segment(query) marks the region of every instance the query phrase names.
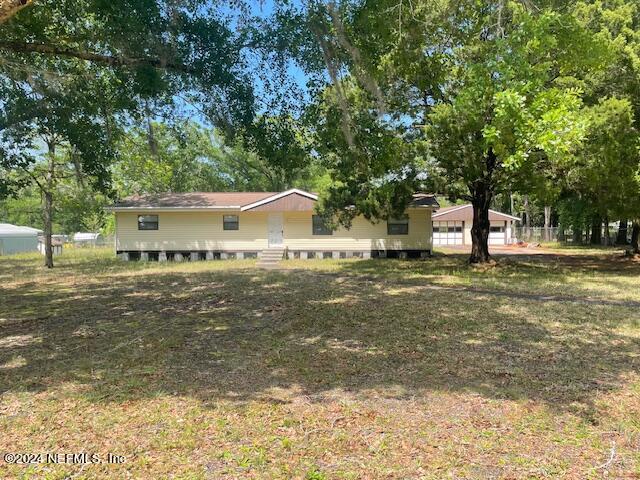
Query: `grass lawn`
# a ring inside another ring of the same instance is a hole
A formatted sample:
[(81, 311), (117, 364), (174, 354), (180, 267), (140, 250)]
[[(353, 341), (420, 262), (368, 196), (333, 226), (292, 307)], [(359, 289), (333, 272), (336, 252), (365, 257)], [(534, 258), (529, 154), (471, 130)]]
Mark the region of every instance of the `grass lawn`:
[(3, 452), (124, 454), (124, 464), (54, 464), (10, 465), (0, 459), (0, 478), (139, 478), (222, 479), (226, 478), (401, 479), (640, 478), (640, 265), (609, 251), (549, 251), (549, 255), (503, 257), (497, 267), (486, 270), (466, 266), (465, 255), (442, 255), (426, 261), (369, 260), (283, 261), (283, 271), (258, 271), (251, 260), (166, 264), (119, 263), (108, 250), (66, 251), (53, 272), (43, 269), (37, 256), (0, 257), (0, 456)]

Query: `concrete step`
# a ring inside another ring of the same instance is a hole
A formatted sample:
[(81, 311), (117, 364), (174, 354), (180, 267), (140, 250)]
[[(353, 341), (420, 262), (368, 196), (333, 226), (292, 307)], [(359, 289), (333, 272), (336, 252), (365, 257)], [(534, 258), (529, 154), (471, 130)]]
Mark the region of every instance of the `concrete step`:
[(280, 261), (283, 259), (285, 250), (284, 248), (269, 248), (271, 249), (266, 249), (261, 252), (260, 257), (256, 265), (260, 268), (267, 269), (277, 269)]

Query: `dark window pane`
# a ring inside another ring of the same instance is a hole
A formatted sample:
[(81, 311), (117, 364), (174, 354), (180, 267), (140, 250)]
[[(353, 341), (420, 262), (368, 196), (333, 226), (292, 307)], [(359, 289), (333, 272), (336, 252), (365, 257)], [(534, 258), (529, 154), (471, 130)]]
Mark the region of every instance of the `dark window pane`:
[(403, 218), (401, 219), (389, 219), (387, 222), (387, 231), (388, 235), (408, 235), (408, 226), (409, 221), (408, 218)]
[(223, 215), (223, 230), (238, 230), (239, 228), (239, 219), (238, 215)]
[(326, 226), (321, 216), (317, 215), (312, 215), (312, 235), (332, 235), (333, 231)]
[(139, 215), (138, 218), (138, 230), (158, 230), (159, 221), (158, 220), (158, 215)]
[(504, 227), (500, 226), (491, 226), (490, 229), (491, 232), (504, 232)]

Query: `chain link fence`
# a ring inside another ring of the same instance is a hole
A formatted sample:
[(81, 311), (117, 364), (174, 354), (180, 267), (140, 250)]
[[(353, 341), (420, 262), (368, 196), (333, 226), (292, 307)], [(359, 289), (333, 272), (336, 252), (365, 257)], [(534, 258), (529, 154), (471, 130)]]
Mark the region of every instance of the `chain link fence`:
[[(572, 229), (561, 229), (557, 227), (536, 227), (516, 226), (515, 224), (512, 228), (512, 244), (521, 241), (532, 243), (555, 242), (570, 244), (589, 244), (591, 231), (574, 232)], [(618, 232), (618, 227), (614, 226), (608, 226), (608, 237), (605, 226), (602, 228), (601, 237), (601, 245), (615, 244)], [(632, 231), (629, 227), (628, 234)]]

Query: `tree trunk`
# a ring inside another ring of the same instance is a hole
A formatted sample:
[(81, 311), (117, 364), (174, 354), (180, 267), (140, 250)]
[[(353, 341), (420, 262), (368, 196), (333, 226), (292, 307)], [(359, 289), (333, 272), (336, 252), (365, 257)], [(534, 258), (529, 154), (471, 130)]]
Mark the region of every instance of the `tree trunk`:
[(525, 232), (525, 237), (527, 241), (531, 241), (531, 212), (528, 195), (525, 195), (523, 198), (525, 218), (524, 220)]
[(490, 260), (490, 256), (488, 246), (488, 240), (490, 229), (489, 210), (490, 194), (483, 195), (476, 193), (472, 202), (473, 208), (473, 224), (471, 229), (472, 249), (469, 262), (473, 264), (480, 263), (485, 263)]
[(632, 226), (631, 245), (633, 253), (640, 254), (640, 219), (633, 222)]
[(43, 215), (44, 225), (45, 257), (45, 266), (48, 268), (53, 268), (53, 260), (52, 237), (53, 202), (51, 191), (44, 191), (44, 211)]
[(612, 242), (611, 241), (611, 237), (609, 227), (609, 218), (605, 216), (604, 225), (604, 245), (606, 246), (610, 246)]
[(572, 239), (574, 244), (582, 244), (583, 240), (583, 234), (582, 227), (575, 225), (572, 227), (573, 233)]
[(544, 240), (548, 242), (551, 238), (551, 234), (550, 230), (551, 226), (551, 207), (549, 206), (545, 206), (544, 209)]
[(491, 148), (487, 154), (485, 160), (486, 170), (482, 178), (475, 181), (469, 187), (472, 198), (473, 214), (473, 222), (471, 230), (472, 244), (472, 249), (469, 264), (488, 263), (490, 260), (488, 242), (490, 230), (489, 209), (492, 198), (492, 176), (497, 163), (497, 157)]
[(628, 233), (628, 219), (621, 219), (619, 222), (619, 227), (615, 241), (616, 245), (627, 245), (628, 243), (627, 237)]
[(53, 268), (52, 228), (53, 220), (53, 191), (55, 180), (55, 145), (52, 141), (48, 143), (48, 168), (45, 181), (45, 187), (43, 191), (44, 208), (43, 212), (44, 228), (45, 254), (45, 266), (48, 268)]
[(591, 229), (590, 244), (595, 245), (600, 245), (602, 241), (602, 222), (600, 218), (595, 218), (597, 219), (593, 219)]

